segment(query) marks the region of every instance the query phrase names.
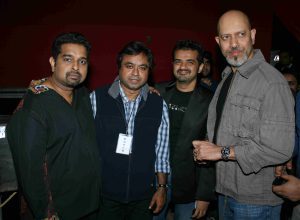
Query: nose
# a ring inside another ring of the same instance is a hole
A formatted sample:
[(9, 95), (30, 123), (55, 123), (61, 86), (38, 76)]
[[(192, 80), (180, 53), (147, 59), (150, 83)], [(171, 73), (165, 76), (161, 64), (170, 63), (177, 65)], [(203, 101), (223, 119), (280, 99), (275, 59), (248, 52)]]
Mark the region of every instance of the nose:
[(238, 40), (234, 35), (231, 39), (230, 44), (232, 48), (237, 48), (238, 46)]
[(73, 70), (78, 71), (79, 69), (79, 67), (78, 62), (74, 61), (72, 67)]
[(180, 69), (186, 69), (187, 65), (187, 62), (181, 62), (180, 65)]
[(139, 67), (137, 66), (136, 65), (133, 69), (132, 74), (135, 75), (139, 75)]

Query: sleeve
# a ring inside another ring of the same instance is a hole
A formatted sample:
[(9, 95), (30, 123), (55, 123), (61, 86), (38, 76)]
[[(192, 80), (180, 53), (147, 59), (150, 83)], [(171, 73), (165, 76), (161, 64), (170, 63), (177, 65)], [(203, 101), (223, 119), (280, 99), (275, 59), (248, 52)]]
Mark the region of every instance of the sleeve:
[(94, 119), (96, 117), (97, 107), (96, 99), (96, 95), (95, 91), (94, 91), (90, 93), (90, 99), (92, 107), (93, 115)]
[(13, 158), (19, 185), (36, 219), (41, 219), (47, 217), (47, 211), (49, 203), (49, 193), (46, 169), (46, 157), (47, 131), (45, 126), (41, 121), (37, 114), (22, 109), (15, 113), (12, 117), (7, 127), (7, 135)]
[(169, 120), (168, 109), (167, 105), (164, 100), (163, 103), (163, 112), (160, 126), (159, 127), (156, 145), (155, 150), (156, 148), (156, 154), (155, 171), (158, 172), (165, 173), (169, 173), (170, 171), (169, 158)]
[(215, 164), (214, 162), (210, 162), (206, 165), (196, 165), (197, 184), (196, 195), (196, 200), (205, 201), (211, 201), (215, 199), (216, 199), (215, 189), (216, 181), (216, 177)]
[(255, 125), (256, 133), (255, 137), (246, 138), (242, 139), (241, 145), (234, 146), (235, 156), (239, 165), (245, 174), (255, 173), (259, 172), (262, 168), (269, 166), (281, 164), (285, 162), (291, 158), (295, 139), (295, 122), (294, 103), (294, 99), (287, 84), (281, 83), (273, 83), (266, 89), (266, 93), (261, 103), (258, 120)]
[(299, 144), (300, 128), (300, 92), (298, 92), (296, 98), (296, 128), (295, 141), (295, 145), (294, 149), (293, 156), (297, 157), (298, 156), (299, 158)]

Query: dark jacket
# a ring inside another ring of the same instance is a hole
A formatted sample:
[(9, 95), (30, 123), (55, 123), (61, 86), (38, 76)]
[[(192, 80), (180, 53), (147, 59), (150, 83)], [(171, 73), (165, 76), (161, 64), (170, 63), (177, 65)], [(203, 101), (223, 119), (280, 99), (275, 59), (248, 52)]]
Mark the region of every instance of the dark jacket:
[[(215, 170), (214, 165), (210, 164), (209, 166), (199, 165), (194, 162), (193, 157), (193, 151), (192, 140), (204, 140), (206, 135), (206, 126), (208, 110), (208, 107), (213, 94), (207, 89), (200, 86), (197, 86), (192, 95), (188, 104), (182, 123), (181, 129), (175, 146), (170, 146), (170, 157), (172, 183), (172, 200), (176, 203), (182, 203), (191, 202), (196, 200), (207, 201), (214, 199), (215, 181)], [(155, 85), (168, 105), (176, 88), (175, 82), (173, 82)]]
[(100, 179), (99, 174), (100, 162), (99, 153), (97, 147), (93, 117), (88, 93), (83, 87), (74, 92), (72, 105), (68, 104), (62, 97), (52, 90), (42, 92), (37, 95), (30, 90), (24, 99), (23, 107), (16, 112), (12, 117), (7, 127), (7, 135), (13, 158), (19, 185), (36, 219), (41, 219), (46, 218), (49, 212), (57, 214), (61, 220), (66, 220), (78, 219), (96, 210), (99, 206), (100, 194)]
[(119, 133), (126, 134), (126, 123), (124, 106), (120, 94), (116, 98), (111, 96), (108, 91), (109, 87), (104, 87), (96, 90), (97, 112), (95, 118), (98, 142), (100, 147), (101, 155), (103, 155), (102, 166), (102, 176), (103, 196), (121, 202), (128, 202), (151, 198), (153, 194), (153, 183), (155, 179), (155, 162), (156, 158), (155, 149), (159, 127), (161, 123), (163, 105), (163, 101), (161, 97), (155, 94), (148, 94), (147, 99), (141, 99), (134, 121), (134, 128), (131, 154), (125, 155), (116, 153), (116, 149)]

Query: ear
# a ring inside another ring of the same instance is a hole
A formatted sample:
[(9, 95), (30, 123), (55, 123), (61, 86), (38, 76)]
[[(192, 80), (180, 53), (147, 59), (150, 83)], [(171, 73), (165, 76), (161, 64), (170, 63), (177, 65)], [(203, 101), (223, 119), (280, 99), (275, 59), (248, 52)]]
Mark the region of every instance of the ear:
[(217, 35), (215, 38), (215, 42), (216, 41), (219, 46), (220, 44), (220, 39)]
[(256, 44), (255, 43), (256, 29), (251, 29), (251, 35), (252, 45)]
[(204, 66), (204, 64), (202, 62), (199, 66), (198, 71), (199, 74), (202, 70)]
[(49, 64), (50, 62), (52, 72), (56, 71), (55, 70), (55, 59), (52, 57), (49, 58)]

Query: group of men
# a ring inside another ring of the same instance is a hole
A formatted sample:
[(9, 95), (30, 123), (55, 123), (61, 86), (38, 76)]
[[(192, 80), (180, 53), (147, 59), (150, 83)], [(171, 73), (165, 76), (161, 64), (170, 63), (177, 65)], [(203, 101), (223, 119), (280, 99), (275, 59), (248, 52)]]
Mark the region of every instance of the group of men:
[(294, 109), (294, 100), (287, 83), (279, 72), (266, 63), (260, 50), (253, 50), (256, 32), (250, 25), (248, 17), (242, 11), (230, 10), (219, 18), (216, 41), (229, 65), (223, 72), (223, 79), (214, 93), (202, 86), (197, 76), (203, 68), (203, 48), (196, 42), (189, 40), (178, 41), (173, 50), (173, 72), (175, 80), (168, 83), (157, 84), (155, 91), (147, 85), (147, 79), (153, 68), (153, 58), (151, 50), (141, 42), (130, 42), (122, 48), (117, 57), (118, 75), (111, 85), (98, 88), (90, 94), (81, 84), (87, 75), (91, 45), (81, 34), (69, 33), (58, 36), (53, 43), (50, 61), (52, 72), (50, 77), (37, 81), (32, 81), (23, 101), (7, 126), (7, 134), (13, 157), (20, 189), (36, 219), (78, 219), (135, 220), (166, 219), (167, 205), (171, 200), (174, 205), (174, 216), (175, 220), (198, 219), (205, 216), (210, 203), (218, 194), (220, 219), (280, 219), (280, 209), (283, 200), (272, 192), (272, 183), (275, 177), (275, 167), (284, 163), (290, 159), (293, 151), (295, 126)]

